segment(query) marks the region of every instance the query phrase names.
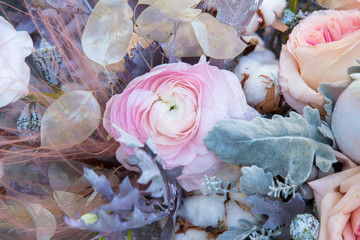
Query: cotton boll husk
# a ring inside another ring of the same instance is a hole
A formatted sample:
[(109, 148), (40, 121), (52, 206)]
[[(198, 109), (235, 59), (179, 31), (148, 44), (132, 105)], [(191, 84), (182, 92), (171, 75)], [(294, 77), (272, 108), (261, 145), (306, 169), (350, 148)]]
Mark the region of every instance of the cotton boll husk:
[[(271, 65), (265, 65), (258, 67), (255, 71), (251, 73), (249, 77), (246, 81), (244, 86), (244, 90), (246, 97), (248, 103), (253, 106), (257, 106), (261, 102), (265, 100), (267, 93), (271, 90), (270, 88), (273, 83), (271, 79), (273, 76), (277, 76), (279, 71), (279, 64), (273, 64)], [(274, 92), (275, 90), (275, 96), (278, 96), (280, 91), (278, 87), (275, 87)]]
[(179, 210), (179, 216), (183, 217), (194, 225), (202, 227), (212, 226), (215, 227), (218, 225), (218, 221), (223, 221), (225, 213), (224, 198), (220, 196), (192, 196), (184, 199), (183, 204)]
[(352, 160), (358, 164), (360, 164), (360, 126), (359, 122), (360, 116), (360, 81), (356, 80), (341, 94), (337, 101), (333, 111), (331, 126), (337, 143), (341, 151)]
[(192, 229), (190, 229), (185, 232), (186, 233), (176, 234), (175, 236), (175, 240), (208, 240), (208, 233), (204, 231)]
[(238, 220), (241, 219), (246, 220), (255, 224), (255, 223), (259, 222), (258, 221), (254, 215), (251, 212), (250, 208), (248, 209), (246, 209), (240, 206), (234, 201), (228, 201), (226, 204), (226, 212), (227, 216), (225, 222), (228, 227), (234, 226), (238, 226)]
[(243, 35), (245, 36), (242, 36), (242, 38), (243, 40), (248, 43), (253, 39), (256, 39), (257, 41), (256, 47), (255, 47), (254, 51), (261, 51), (266, 50), (265, 46), (265, 42), (264, 41), (258, 34), (255, 33), (247, 36)]

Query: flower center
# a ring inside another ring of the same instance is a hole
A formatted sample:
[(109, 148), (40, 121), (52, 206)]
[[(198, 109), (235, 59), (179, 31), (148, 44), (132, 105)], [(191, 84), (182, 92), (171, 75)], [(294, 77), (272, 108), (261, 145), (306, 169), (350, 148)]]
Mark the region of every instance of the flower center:
[(332, 42), (341, 40), (346, 36), (356, 31), (360, 30), (360, 16), (346, 16), (341, 18), (337, 18), (333, 17), (326, 22), (321, 25), (316, 27), (305, 36), (304, 37), (305, 41), (309, 44), (314, 46), (315, 45)]

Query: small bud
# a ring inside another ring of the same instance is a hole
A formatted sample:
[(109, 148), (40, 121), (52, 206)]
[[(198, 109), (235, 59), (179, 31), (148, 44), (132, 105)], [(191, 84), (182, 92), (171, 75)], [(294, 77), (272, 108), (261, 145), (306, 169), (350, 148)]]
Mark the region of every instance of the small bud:
[(93, 213), (87, 213), (83, 215), (79, 218), (87, 225), (93, 225), (98, 219), (98, 218), (97, 214)]

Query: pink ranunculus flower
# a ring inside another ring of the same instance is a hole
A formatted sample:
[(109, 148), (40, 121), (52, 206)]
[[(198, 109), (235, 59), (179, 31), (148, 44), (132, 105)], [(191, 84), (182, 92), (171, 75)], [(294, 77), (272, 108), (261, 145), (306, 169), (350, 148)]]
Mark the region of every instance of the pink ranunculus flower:
[[(220, 166), (220, 162), (213, 153), (209, 152), (203, 140), (207, 134), (216, 124), (220, 120), (232, 118), (249, 120), (259, 115), (256, 110), (247, 105), (245, 97), (238, 79), (235, 74), (226, 70), (221, 70), (206, 63), (199, 63), (192, 66), (185, 63), (174, 63), (157, 66), (148, 73), (134, 79), (121, 94), (113, 96), (106, 106), (104, 117), (104, 126), (114, 139), (120, 138), (119, 132), (114, 128), (113, 124), (118, 126), (130, 134), (145, 142), (149, 135), (153, 138), (166, 170), (179, 166), (184, 166), (182, 173), (178, 180), (181, 185), (185, 190), (189, 191), (201, 188), (201, 183), (205, 180), (204, 175), (212, 176)], [(123, 153), (132, 154), (132, 150), (125, 146), (121, 145), (117, 152), (117, 159), (123, 163)]]
[(355, 240), (360, 239), (360, 167), (355, 167), (350, 169), (337, 173), (328, 176), (311, 182), (309, 184), (314, 192), (316, 202), (320, 217), (320, 230), (318, 240)]
[(356, 60), (360, 57), (360, 11), (356, 10), (345, 11), (329, 10), (324, 11), (315, 11), (295, 27), (289, 37), (287, 44), (283, 46), (280, 58), (280, 72), (282, 77), (279, 81), (283, 95), (290, 106), (294, 108), (298, 112), (302, 113), (304, 107), (307, 105), (317, 108), (324, 114), (323, 106), (325, 102), (323, 96), (318, 92), (318, 88), (322, 82), (333, 82), (350, 81), (347, 72), (347, 68), (357, 64)]
[(10, 103), (14, 102), (28, 94), (28, 88), (27, 88), (30, 78), (30, 68), (25, 62), (25, 58), (33, 51), (33, 43), (28, 33), (23, 31), (17, 32), (10, 23), (6, 21), (3, 17), (0, 17), (0, 88), (0, 107), (6, 106)]

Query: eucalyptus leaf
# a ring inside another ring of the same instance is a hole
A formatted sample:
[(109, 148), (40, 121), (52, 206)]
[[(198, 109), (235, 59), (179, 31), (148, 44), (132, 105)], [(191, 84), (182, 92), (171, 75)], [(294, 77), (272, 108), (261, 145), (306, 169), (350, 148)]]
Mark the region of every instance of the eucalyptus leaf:
[(270, 191), (270, 186), (272, 186), (273, 180), (273, 175), (269, 172), (264, 173), (266, 172), (262, 169), (254, 165), (250, 167), (242, 167), (241, 171), (243, 176), (240, 179), (241, 186), (240, 190), (245, 193), (249, 195), (250, 195), (258, 193), (263, 195), (267, 195)]
[(90, 91), (76, 90), (65, 93), (51, 104), (44, 114), (41, 123), (41, 146), (45, 148), (57, 148), (55, 149), (67, 148), (80, 143), (87, 139), (97, 128), (100, 122), (101, 114), (101, 110), (97, 101)]
[(54, 216), (50, 211), (45, 208), (40, 204), (36, 203), (24, 203), (24, 205), (26, 209), (29, 213), (35, 225), (36, 229), (36, 234), (37, 240), (49, 240), (52, 238), (56, 231), (57, 222)]
[(127, 51), (132, 38), (133, 30), (133, 23), (131, 19), (133, 16), (133, 11), (126, 0), (100, 0), (96, 5), (93, 10), (87, 21), (82, 38), (82, 46), (85, 53), (90, 59), (104, 66), (115, 63), (123, 59)]
[(245, 166), (250, 166), (255, 165), (262, 168), (267, 172), (271, 172), (275, 176), (279, 175), (284, 178), (289, 177), (293, 180), (294, 184), (299, 185), (305, 182), (310, 175), (314, 161), (316, 165), (322, 172), (327, 172), (336, 160), (333, 150), (329, 144), (332, 144), (332, 140), (324, 136), (318, 129), (323, 122), (317, 109), (306, 107), (304, 110), (304, 117), (294, 112), (290, 112), (290, 117), (283, 117), (279, 115), (274, 115), (272, 119), (268, 119), (257, 117), (251, 121), (239, 120), (226, 120), (222, 121), (210, 131), (204, 141), (210, 151), (216, 153), (218, 158), (222, 161)]
[(201, 1), (197, 0), (189, 0), (185, 1), (181, 0), (173, 0), (169, 1), (161, 0), (157, 0), (151, 5), (142, 12), (136, 20), (137, 28), (135, 29), (138, 33), (140, 35), (158, 42), (167, 42), (171, 36), (174, 32), (174, 25), (178, 23), (186, 24), (193, 20), (197, 16), (201, 13), (201, 9), (193, 9), (192, 7), (197, 1), (197, 3)]
[(216, 59), (226, 59), (235, 57), (241, 53), (247, 46), (238, 36), (235, 28), (227, 25), (220, 22), (215, 18), (211, 15), (207, 13), (202, 13), (196, 18), (191, 22), (193, 28), (197, 39), (203, 51), (206, 55)]

